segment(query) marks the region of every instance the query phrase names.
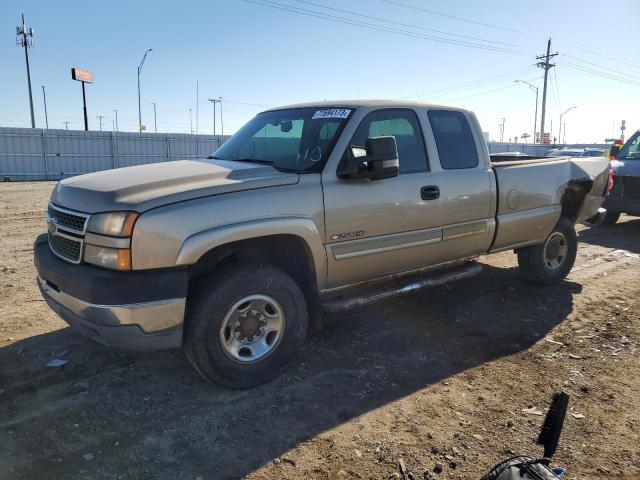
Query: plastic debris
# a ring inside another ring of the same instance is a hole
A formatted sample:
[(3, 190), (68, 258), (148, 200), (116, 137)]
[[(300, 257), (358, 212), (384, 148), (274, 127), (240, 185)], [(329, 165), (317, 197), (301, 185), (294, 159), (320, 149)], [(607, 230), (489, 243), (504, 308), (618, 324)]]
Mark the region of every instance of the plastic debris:
[(59, 359), (53, 359), (46, 364), (47, 367), (60, 367), (65, 365), (69, 362), (67, 360)]
[(522, 409), (522, 412), (526, 414), (539, 416), (543, 416), (544, 412), (534, 407), (530, 407), (532, 408), (528, 408)]

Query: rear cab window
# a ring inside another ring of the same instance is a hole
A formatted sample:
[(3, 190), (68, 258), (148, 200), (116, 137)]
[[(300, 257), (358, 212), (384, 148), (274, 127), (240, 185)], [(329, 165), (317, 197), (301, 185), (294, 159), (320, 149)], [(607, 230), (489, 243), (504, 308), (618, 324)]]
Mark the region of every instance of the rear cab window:
[(446, 110), (428, 110), (428, 117), (434, 135), (442, 169), (448, 170), (476, 168), (479, 164), (478, 149), (471, 129), (465, 116), (462, 112)]
[(400, 174), (405, 174), (428, 171), (428, 165), (424, 139), (417, 115), (412, 109), (400, 108), (374, 110), (366, 115), (359, 125), (343, 155), (343, 159), (349, 158), (349, 147), (356, 146), (364, 148), (367, 137), (395, 136), (398, 151)]

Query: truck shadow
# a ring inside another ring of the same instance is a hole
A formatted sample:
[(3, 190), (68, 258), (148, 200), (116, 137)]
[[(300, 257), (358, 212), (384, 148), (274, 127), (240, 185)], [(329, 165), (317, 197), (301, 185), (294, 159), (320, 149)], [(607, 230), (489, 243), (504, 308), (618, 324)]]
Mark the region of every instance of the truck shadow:
[(620, 222), (610, 226), (600, 226), (587, 229), (580, 232), (579, 237), (579, 241), (593, 245), (597, 245), (614, 249), (626, 250), (633, 253), (640, 253), (640, 219), (635, 217), (623, 216)]
[[(115, 351), (83, 340), (69, 328), (29, 338), (0, 350), (0, 409), (0, 441), (5, 446), (0, 453), (0, 462), (12, 478), (33, 477), (46, 470), (52, 478), (111, 478), (123, 473), (125, 477), (182, 478), (240, 478), (316, 435), (472, 367), (528, 349), (568, 316), (572, 310), (573, 296), (581, 291), (581, 285), (569, 282), (550, 288), (534, 287), (523, 282), (515, 269), (503, 269), (486, 266), (482, 274), (456, 283), (389, 300), (327, 318), (325, 329), (308, 341), (299, 359), (279, 379), (250, 391), (232, 391), (205, 384), (190, 367), (180, 352), (136, 353)], [(44, 363), (57, 356), (70, 362), (61, 368), (44, 368)], [(95, 456), (90, 463), (82, 458), (87, 452)]]

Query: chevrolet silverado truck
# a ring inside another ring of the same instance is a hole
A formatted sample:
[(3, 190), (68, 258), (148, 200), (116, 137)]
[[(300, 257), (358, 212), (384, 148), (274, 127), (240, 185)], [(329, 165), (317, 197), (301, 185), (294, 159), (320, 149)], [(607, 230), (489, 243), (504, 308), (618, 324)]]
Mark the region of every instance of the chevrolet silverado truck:
[(325, 304), (352, 306), (416, 288), (458, 279), (480, 271), (475, 259), (485, 254), (514, 249), (523, 275), (532, 282), (549, 285), (562, 281), (573, 266), (577, 245), (574, 224), (597, 214), (609, 179), (607, 158), (532, 158), (492, 163), (477, 117), (466, 109), (420, 103), (388, 101), (344, 101), (302, 104), (272, 109), (258, 114), (217, 150), (211, 159), (175, 161), (116, 169), (63, 179), (53, 190), (47, 212), (48, 232), (36, 238), (34, 252), (38, 286), (50, 307), (79, 332), (106, 345), (141, 350), (184, 347), (190, 362), (206, 380), (233, 388), (248, 388), (276, 377), (304, 342), (308, 330), (320, 328)]

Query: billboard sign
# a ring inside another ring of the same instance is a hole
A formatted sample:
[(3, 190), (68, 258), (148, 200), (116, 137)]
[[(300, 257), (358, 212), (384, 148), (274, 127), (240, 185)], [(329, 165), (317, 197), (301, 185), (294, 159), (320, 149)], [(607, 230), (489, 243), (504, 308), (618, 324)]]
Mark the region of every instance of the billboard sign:
[(73, 80), (81, 81), (87, 83), (93, 83), (93, 73), (87, 70), (80, 69), (75, 67), (71, 69), (71, 75)]

